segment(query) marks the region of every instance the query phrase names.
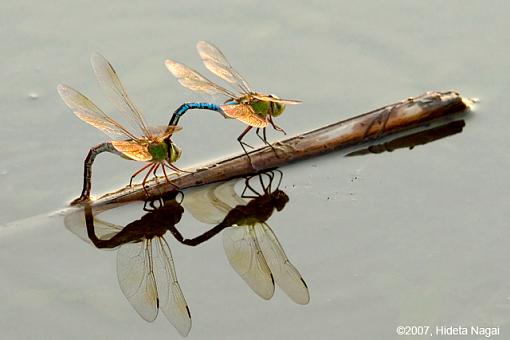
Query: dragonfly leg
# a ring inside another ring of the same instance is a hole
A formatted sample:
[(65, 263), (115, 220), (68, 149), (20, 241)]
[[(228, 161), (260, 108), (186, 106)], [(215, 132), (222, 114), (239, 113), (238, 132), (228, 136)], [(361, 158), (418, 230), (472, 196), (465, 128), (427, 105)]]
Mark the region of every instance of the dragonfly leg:
[(272, 118), (272, 116), (269, 116), (269, 121), (275, 130), (276, 130), (283, 133), (285, 136), (286, 134), (285, 130), (284, 130), (280, 127), (275, 124)]
[[(281, 184), (283, 176), (283, 173), (278, 169), (273, 169), (263, 174), (268, 175), (269, 179), (269, 185), (265, 188), (267, 188), (267, 193), (276, 192), (274, 191), (278, 190)], [(275, 187), (274, 185), (275, 181), (277, 177), (279, 177)]]
[(266, 133), (266, 129), (265, 127), (261, 129), (263, 133), (261, 137), (260, 132), (260, 128), (257, 128), (256, 131), (257, 136), (263, 141), (265, 145), (269, 146), (275, 154), (276, 155), (277, 155), (276, 151), (273, 145), (268, 142), (267, 139)]
[(179, 168), (172, 163), (168, 162), (167, 168), (168, 167), (173, 170), (179, 172), (189, 173), (190, 174), (195, 172), (191, 172), (189, 171), (183, 170)]
[(132, 175), (130, 179), (129, 186), (132, 186), (132, 182), (135, 177), (143, 171), (152, 165), (154, 163), (149, 163), (137, 171)]
[[(143, 211), (150, 212), (154, 211), (158, 209), (159, 208), (155, 206), (155, 202), (158, 201), (158, 203), (160, 199), (159, 198), (157, 199), (145, 200), (144, 202)], [(147, 207), (148, 206), (150, 207)]]
[(166, 172), (165, 167), (167, 165), (163, 163), (162, 167), (163, 173), (167, 182), (170, 183), (171, 183), (171, 182)]
[[(145, 200), (144, 202), (143, 211), (149, 212), (154, 208), (153, 205), (153, 201)], [(150, 207), (147, 207), (148, 206)]]
[(179, 190), (180, 188), (173, 183), (168, 176), (166, 172), (165, 167), (166, 166), (175, 171), (175, 169), (173, 169), (168, 165), (164, 163), (163, 162), (162, 167), (163, 171), (166, 181), (170, 184), (176, 189)]
[[(262, 195), (256, 191), (250, 184), (250, 179), (254, 177), (249, 177), (245, 179), (245, 187), (242, 192), (241, 195), (242, 198), (252, 198), (259, 197)], [(255, 196), (249, 195), (248, 196), (246, 192), (248, 188)]]
[(149, 169), (142, 182), (142, 186), (144, 191), (147, 197), (149, 194), (147, 190), (145, 185), (149, 176), (151, 172), (156, 167), (157, 163), (151, 163), (151, 167)]
[(82, 193), (81, 193), (80, 197), (72, 201), (71, 205), (82, 203), (90, 201), (91, 184), (92, 170), (92, 165), (94, 161), (96, 156), (101, 153), (106, 152), (112, 153), (118, 155), (122, 154), (116, 150), (110, 142), (106, 142), (95, 146), (90, 149), (88, 154), (84, 162), (84, 173)]
[(267, 185), (263, 184), (263, 189), (265, 193), (266, 194), (270, 194), (272, 190), (272, 184), (274, 179), (274, 175), (273, 171), (268, 171), (263, 173), (260, 175), (264, 175), (268, 177), (268, 183)]
[(279, 180), (276, 187), (276, 190), (278, 190), (281, 184), (283, 178), (283, 174), (281, 170), (277, 169), (273, 170), (278, 173), (280, 175)]
[(237, 140), (241, 146), (246, 156), (247, 156), (251, 166), (253, 167), (253, 165), (250, 157), (245, 147), (246, 146), (253, 149), (254, 148), (250, 145), (242, 141), (242, 140), (247, 133), (252, 129), (252, 126), (248, 126), (237, 139)]
[(158, 180), (157, 171), (159, 167), (162, 164), (160, 163), (156, 163), (156, 165), (153, 170), (152, 172), (157, 184), (159, 184)]
[[(247, 133), (253, 128), (252, 126), (248, 126), (237, 139), (239, 143), (253, 149), (253, 146), (250, 145), (244, 142), (242, 142), (242, 140)], [(243, 148), (244, 150), (244, 147)], [(246, 150), (245, 151), (246, 153)]]
[(245, 186), (240, 196), (242, 198), (253, 198), (257, 196), (248, 195), (246, 192), (248, 188), (249, 187), (245, 185)]
[(165, 177), (168, 183), (172, 185), (176, 190), (177, 190), (181, 189), (171, 181), (166, 172), (165, 167), (165, 166), (174, 171), (179, 171), (176, 167), (171, 164), (172, 163), (166, 162), (169, 164), (163, 163), (162, 162), (162, 166)]

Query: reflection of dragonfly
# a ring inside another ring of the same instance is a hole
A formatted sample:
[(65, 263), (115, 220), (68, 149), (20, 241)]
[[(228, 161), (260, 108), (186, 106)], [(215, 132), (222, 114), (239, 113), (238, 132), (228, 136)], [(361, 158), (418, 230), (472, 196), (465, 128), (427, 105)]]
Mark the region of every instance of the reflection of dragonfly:
[(67, 216), (65, 220), (66, 226), (81, 238), (86, 240), (85, 229), (89, 238), (97, 248), (114, 248), (120, 246), (117, 255), (117, 274), (120, 287), (127, 299), (142, 318), (150, 322), (155, 321), (159, 308), (181, 335), (186, 336), (191, 328), (191, 317), (189, 309), (178, 282), (170, 249), (163, 235), (180, 220), (183, 212), (182, 206), (174, 200), (168, 200), (158, 206), (155, 201), (146, 202), (143, 209), (149, 213), (123, 227), (100, 220), (94, 216), (90, 205), (85, 205), (85, 216), (81, 209)]
[[(238, 138), (238, 140), (246, 154), (245, 146), (252, 147), (242, 141), (243, 137), (255, 126), (257, 134), (267, 145), (266, 128), (270, 123), (277, 131), (285, 132), (273, 122), (273, 117), (277, 117), (283, 113), (286, 104), (297, 104), (301, 101), (293, 100), (281, 99), (273, 95), (268, 95), (252, 91), (246, 80), (234, 69), (220, 50), (212, 44), (201, 40), (197, 45), (197, 49), (207, 69), (228, 82), (237, 86), (239, 93), (227, 89), (212, 82), (194, 70), (184, 65), (172, 60), (166, 60), (165, 64), (169, 70), (179, 81), (184, 86), (194, 91), (203, 92), (212, 95), (222, 95), (228, 98), (223, 105), (219, 105), (227, 117), (238, 119), (248, 126)], [(263, 132), (263, 136), (260, 136), (259, 132), (262, 127)]]
[[(268, 172), (246, 179), (243, 193), (239, 196), (234, 189), (236, 181), (231, 181), (197, 189), (186, 194), (183, 200), (183, 205), (195, 218), (204, 223), (219, 224), (216, 228), (223, 226), (223, 238), (224, 248), (229, 261), (234, 269), (258, 295), (265, 299), (270, 299), (274, 292), (274, 280), (294, 302), (306, 305), (309, 301), (309, 294), (307, 286), (297, 269), (289, 261), (275, 234), (266, 222), (275, 210), (281, 211), (289, 199), (285, 193), (278, 189), (279, 181), (274, 190), (272, 186), (275, 178), (275, 172)], [(249, 180), (259, 178), (262, 192), (258, 192)], [(182, 242), (182, 236), (173, 234)], [(252, 198), (249, 202), (242, 198)], [(264, 176), (270, 180), (264, 182)]]
[[(181, 150), (170, 139), (172, 134), (182, 128), (175, 126), (166, 126), (155, 128), (148, 127), (143, 116), (128, 96), (115, 71), (110, 63), (101, 54), (92, 54), (91, 61), (93, 69), (101, 87), (108, 97), (131, 122), (141, 130), (142, 137), (138, 137), (97, 107), (93, 102), (77, 91), (65, 85), (58, 85), (58, 91), (63, 100), (74, 112), (79, 118), (102, 131), (114, 140), (100, 144), (90, 149), (84, 163), (84, 181), (81, 196), (72, 203), (88, 201), (90, 196), (91, 186), (91, 169), (95, 158), (99, 153), (106, 152), (114, 153), (131, 160), (150, 162), (132, 175), (130, 182), (131, 186), (133, 178), (148, 168), (142, 183), (145, 190), (145, 184), (151, 171), (155, 177), (159, 166), (163, 171), (165, 177), (169, 182), (165, 167), (178, 171), (180, 170), (173, 164), (180, 158)], [(192, 104), (185, 104), (177, 111), (199, 108), (203, 109), (220, 110), (217, 106), (205, 103), (196, 103)]]

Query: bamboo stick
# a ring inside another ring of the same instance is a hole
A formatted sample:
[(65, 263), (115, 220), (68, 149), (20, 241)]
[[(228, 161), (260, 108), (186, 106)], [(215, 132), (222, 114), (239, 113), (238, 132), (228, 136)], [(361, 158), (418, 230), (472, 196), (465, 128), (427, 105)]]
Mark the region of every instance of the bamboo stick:
[[(230, 179), (256, 173), (263, 170), (274, 168), (334, 151), (353, 151), (356, 147), (360, 148), (368, 143), (395, 136), (427, 124), (442, 117), (449, 117), (464, 112), (469, 108), (471, 101), (463, 98), (457, 92), (428, 92), (416, 98), (409, 98), (355, 117), (307, 132), (273, 144), (274, 150), (270, 147), (266, 146), (250, 152), (251, 163), (246, 155), (240, 154), (223, 160), (215, 161), (188, 170), (194, 172), (173, 178), (171, 184), (160, 178), (145, 185), (147, 192), (152, 196), (160, 195), (175, 190), (175, 185), (181, 189)], [(126, 187), (112, 193), (104, 195), (92, 204), (96, 205), (125, 202), (146, 199), (146, 194), (141, 185)]]

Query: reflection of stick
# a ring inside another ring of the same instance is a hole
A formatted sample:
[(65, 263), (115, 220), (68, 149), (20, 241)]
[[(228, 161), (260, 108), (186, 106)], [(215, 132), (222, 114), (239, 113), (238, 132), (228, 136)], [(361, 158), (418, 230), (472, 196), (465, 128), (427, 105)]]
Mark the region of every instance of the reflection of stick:
[[(302, 134), (274, 144), (274, 149), (278, 154), (277, 158), (271, 147), (265, 146), (250, 153), (251, 163), (245, 153), (227, 159), (196, 167), (194, 173), (174, 178), (172, 183), (182, 189), (199, 185), (220, 181), (251, 174), (266, 169), (275, 168), (293, 162), (313, 157), (334, 151), (352, 151), (355, 147), (365, 143), (383, 138), (421, 126), (437, 118), (450, 116), (465, 111), (468, 107), (468, 100), (463, 99), (457, 92), (428, 92), (423, 95), (386, 106), (382, 108)], [(100, 204), (141, 200), (145, 198), (144, 190), (140, 187), (126, 188), (102, 197), (93, 204)], [(146, 189), (151, 195), (155, 195), (174, 190), (173, 186), (167, 182), (157, 185), (152, 180), (150, 184), (146, 184)]]
[(372, 145), (366, 148), (349, 153), (345, 156), (352, 156), (363, 155), (373, 153), (391, 152), (398, 149), (405, 148), (413, 149), (416, 145), (423, 145), (458, 133), (462, 132), (465, 122), (464, 120), (456, 120), (458, 121), (448, 122), (442, 125), (397, 138), (382, 144)]

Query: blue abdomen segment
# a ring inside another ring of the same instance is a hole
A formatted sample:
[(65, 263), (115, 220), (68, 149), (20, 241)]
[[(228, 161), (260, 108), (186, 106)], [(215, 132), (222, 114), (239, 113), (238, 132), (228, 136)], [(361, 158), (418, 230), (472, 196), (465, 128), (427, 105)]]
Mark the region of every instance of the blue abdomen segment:
[(178, 122), (181, 116), (183, 116), (188, 110), (193, 109), (201, 109), (214, 111), (218, 112), (223, 115), (223, 113), (222, 109), (218, 105), (211, 103), (185, 103), (175, 110), (169, 123), (169, 125), (177, 125)]

